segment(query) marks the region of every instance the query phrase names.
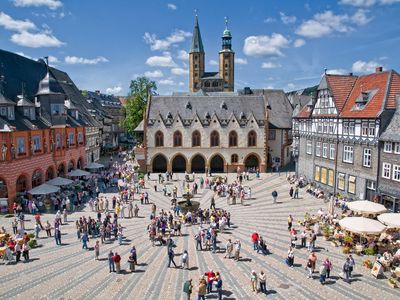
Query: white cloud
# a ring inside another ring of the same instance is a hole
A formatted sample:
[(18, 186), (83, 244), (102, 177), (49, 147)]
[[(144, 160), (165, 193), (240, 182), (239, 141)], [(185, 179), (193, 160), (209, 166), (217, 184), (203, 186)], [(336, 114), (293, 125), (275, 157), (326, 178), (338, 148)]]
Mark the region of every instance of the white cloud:
[(16, 44), (23, 46), (32, 48), (49, 47), (60, 47), (66, 44), (62, 42), (53, 35), (49, 31), (45, 31), (37, 33), (32, 33), (25, 31), (21, 31), (23, 32), (13, 34), (11, 37), (11, 41)]
[(400, 2), (400, 0), (341, 0), (340, 3), (341, 4), (354, 6), (359, 7), (369, 7), (377, 4), (382, 5), (388, 5)]
[(188, 69), (178, 68), (172, 68), (171, 71), (172, 74), (175, 75), (180, 76), (184, 75), (188, 75), (189, 74), (189, 70)]
[(344, 75), (348, 74), (347, 70), (343, 69), (329, 69), (324, 73), (334, 75)]
[(188, 60), (189, 58), (189, 53), (187, 51), (183, 50), (179, 50), (177, 57), (178, 59), (183, 60)]
[(274, 32), (271, 36), (264, 35), (260, 36), (250, 36), (245, 39), (243, 50), (244, 54), (248, 56), (283, 56), (283, 53), (281, 51), (282, 48), (288, 47), (289, 43), (288, 39), (282, 35)]
[(267, 17), (269, 18), (264, 19), (264, 23), (271, 23), (276, 22), (276, 19), (271, 17)]
[(235, 64), (244, 65), (246, 65), (248, 63), (247, 60), (248, 59), (239, 58), (235, 58)]
[(14, 5), (20, 7), (36, 7), (45, 6), (53, 10), (58, 8), (62, 6), (63, 5), (61, 1), (57, 0), (13, 0)]
[(165, 52), (163, 56), (153, 56), (149, 57), (146, 61), (146, 64), (153, 67), (175, 67), (177, 66), (170, 54), (171, 53)]
[(297, 19), (296, 16), (289, 16), (284, 13), (285, 12), (280, 12), (280, 17), (281, 21), (285, 24), (290, 24), (295, 23)]
[(146, 71), (144, 74), (144, 76), (151, 78), (159, 78), (164, 76), (165, 75), (161, 72), (163, 71), (157, 70), (153, 70), (155, 71)]
[(371, 18), (368, 18), (365, 10), (357, 10), (354, 15), (350, 16), (346, 14), (339, 15), (335, 15), (333, 12), (328, 10), (322, 13), (315, 14), (313, 18), (305, 21), (297, 28), (296, 33), (301, 36), (309, 38), (319, 38), (326, 35), (336, 32), (344, 33), (349, 32), (353, 30), (352, 25), (354, 24), (359, 26), (364, 25), (371, 21)]
[(210, 65), (218, 65), (218, 62), (215, 60), (211, 60), (207, 63)]
[(146, 43), (150, 45), (150, 49), (154, 51), (155, 50), (167, 50), (173, 44), (179, 43), (185, 41), (185, 39), (193, 35), (189, 32), (188, 32), (181, 30), (177, 30), (164, 39), (157, 39), (157, 36), (154, 34), (150, 34), (149, 32), (145, 32), (144, 36), (143, 37)]
[(48, 59), (49, 63), (58, 63), (59, 61), (57, 57), (50, 55), (49, 54)]
[(11, 17), (3, 12), (0, 12), (0, 26), (2, 26), (6, 29), (8, 30), (12, 30), (20, 32), (23, 31), (36, 29), (36, 25), (28, 19), (24, 20), (16, 20)]
[(107, 94), (115, 95), (120, 93), (122, 91), (122, 87), (120, 85), (116, 85), (118, 86), (115, 86), (111, 88), (107, 88), (106, 91)]
[(294, 47), (297, 48), (304, 46), (306, 43), (304, 39), (296, 39), (294, 43)]
[(160, 80), (157, 82), (161, 85), (176, 85), (176, 84), (173, 80), (169, 79), (162, 79), (164, 80)]
[(172, 10), (176, 10), (177, 8), (178, 7), (174, 4), (170, 3), (167, 4), (168, 9)]
[(15, 53), (26, 58), (34, 60), (36, 59), (22, 52), (17, 52)]
[(375, 68), (380, 66), (380, 64), (374, 61), (365, 61), (359, 60), (355, 62), (354, 62), (352, 66), (352, 71), (356, 73), (370, 73), (375, 72)]
[(297, 86), (293, 83), (289, 83), (288, 85), (287, 83), (287, 88), (289, 89), (293, 89)]
[(66, 56), (64, 60), (66, 64), (69, 64), (73, 65), (77, 64), (90, 65), (95, 65), (99, 63), (105, 62), (109, 62), (110, 61), (106, 58), (102, 56), (99, 56), (95, 58), (90, 59), (81, 57), (73, 56)]
[(262, 68), (267, 69), (280, 68), (281, 66), (282, 65), (278, 63), (268, 62), (263, 62), (261, 66)]

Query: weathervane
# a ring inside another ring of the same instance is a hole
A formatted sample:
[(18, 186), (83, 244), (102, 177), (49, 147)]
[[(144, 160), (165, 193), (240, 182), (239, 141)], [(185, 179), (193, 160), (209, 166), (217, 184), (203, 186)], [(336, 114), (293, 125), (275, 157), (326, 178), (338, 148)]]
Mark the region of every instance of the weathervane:
[(225, 24), (225, 28), (228, 29), (228, 17), (224, 17)]
[(197, 8), (193, 11), (195, 12), (195, 16), (198, 17), (198, 9)]

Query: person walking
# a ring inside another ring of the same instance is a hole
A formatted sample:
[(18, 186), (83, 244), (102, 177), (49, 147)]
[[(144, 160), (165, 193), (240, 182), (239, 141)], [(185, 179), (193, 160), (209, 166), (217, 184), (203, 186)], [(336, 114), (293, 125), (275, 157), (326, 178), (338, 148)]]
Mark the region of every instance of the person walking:
[(187, 280), (184, 284), (183, 288), (183, 292), (186, 293), (187, 297), (187, 300), (190, 300), (191, 295), (193, 287), (192, 283), (192, 279)]
[(200, 279), (198, 289), (197, 288), (198, 296), (198, 300), (205, 300), (206, 292), (207, 294), (206, 289), (206, 283), (205, 279), (201, 278), (203, 279)]
[(350, 272), (351, 262), (349, 257), (347, 257), (342, 269), (344, 277), (343, 280), (349, 283), (350, 283), (350, 278), (351, 270)]
[(184, 250), (183, 255), (182, 253), (181, 263), (181, 267), (182, 269), (186, 266), (187, 269), (189, 269), (189, 256), (187, 250)]
[(29, 257), (30, 246), (29, 245), (27, 242), (24, 242), (22, 247), (22, 251), (25, 262), (29, 261), (30, 258)]
[(296, 186), (294, 192), (294, 199), (299, 199), (299, 188), (300, 187)]
[(61, 232), (58, 226), (57, 228), (56, 226), (55, 230), (54, 235), (56, 243), (56, 245), (60, 245), (62, 244), (61, 241)]
[(213, 195), (211, 198), (210, 210), (213, 209), (215, 210), (216, 209), (215, 204), (215, 199)]
[(311, 263), (311, 269), (312, 269), (311, 273), (312, 275), (315, 271), (317, 259), (317, 257), (315, 253), (316, 252), (312, 252), (309, 256), (308, 258)]
[(350, 264), (349, 273), (349, 277), (352, 278), (352, 273), (354, 269), (355, 265), (355, 261), (351, 254), (349, 256)]
[(289, 214), (287, 222), (288, 222), (288, 230), (290, 231), (292, 227), (293, 219), (292, 215), (290, 214)]
[(287, 264), (289, 267), (293, 267), (294, 263), (294, 251), (292, 247), (290, 247), (288, 251), (287, 260)]
[(232, 244), (231, 239), (228, 239), (227, 243), (226, 244), (226, 253), (224, 257), (225, 259), (228, 255), (229, 260), (231, 257), (231, 256), (233, 249), (233, 242)]
[(35, 238), (38, 239), (39, 239), (39, 237), (40, 227), (38, 223), (36, 223), (35, 226)]
[(207, 294), (210, 293), (212, 293), (212, 286), (215, 276), (215, 272), (214, 274), (213, 270), (209, 270), (211, 271), (205, 273), (204, 275), (207, 276)]
[(15, 248), (16, 259), (16, 263), (18, 263), (20, 260), (22, 251), (21, 246), (19, 243), (16, 243)]
[(131, 202), (129, 202), (128, 207), (128, 218), (132, 218), (133, 216), (133, 203)]
[(168, 247), (168, 268), (170, 267), (171, 261), (175, 267), (176, 269), (177, 267), (177, 266), (175, 262), (174, 261), (174, 257), (175, 255), (172, 247)]
[(332, 269), (332, 262), (328, 259), (330, 258), (326, 258), (326, 261), (325, 259), (324, 264), (326, 268), (326, 278), (330, 278), (330, 273)]
[(237, 261), (239, 261), (240, 257), (241, 244), (239, 240), (237, 239), (235, 243), (235, 254), (234, 259)]
[(120, 264), (121, 260), (121, 256), (116, 252), (115, 252), (113, 257), (112, 258), (116, 268), (116, 273), (118, 273), (119, 274), (121, 270), (121, 266)]
[(113, 258), (114, 254), (111, 249), (108, 255), (108, 256), (109, 272), (112, 273), (110, 272), (115, 272), (115, 266)]
[(138, 217), (139, 208), (137, 204), (135, 204), (134, 213), (134, 217)]
[(323, 263), (320, 267), (319, 269), (320, 279), (319, 278), (321, 285), (325, 284), (326, 279), (327, 271), (326, 265)]
[(256, 293), (258, 293), (257, 284), (257, 280), (258, 278), (256, 273), (253, 269), (251, 272), (250, 280), (251, 278), (251, 283), (252, 291)]
[(51, 237), (52, 236), (51, 233), (51, 225), (49, 221), (46, 222), (44, 227), (47, 235), (47, 237)]
[(294, 191), (293, 186), (291, 186), (289, 192), (290, 198), (293, 199), (293, 195)]
[(97, 240), (94, 247), (95, 253), (95, 260), (99, 260), (100, 248), (100, 244), (98, 240)]
[(82, 249), (84, 249), (88, 250), (88, 248), (87, 244), (89, 241), (89, 237), (87, 232), (85, 231), (82, 236), (81, 238), (82, 244)]
[(276, 204), (276, 199), (277, 201), (278, 194), (276, 190), (274, 190), (271, 194), (273, 199), (273, 203)]
[(266, 283), (266, 274), (262, 271), (261, 271), (258, 277), (260, 289), (261, 294), (262, 293), (267, 294)]
[(199, 231), (199, 233), (195, 235), (196, 245), (196, 250), (198, 251), (200, 247), (200, 251), (202, 251), (202, 240), (201, 231)]
[(251, 238), (253, 245), (253, 250), (258, 250), (258, 244), (259, 236), (257, 232), (253, 232), (251, 236)]

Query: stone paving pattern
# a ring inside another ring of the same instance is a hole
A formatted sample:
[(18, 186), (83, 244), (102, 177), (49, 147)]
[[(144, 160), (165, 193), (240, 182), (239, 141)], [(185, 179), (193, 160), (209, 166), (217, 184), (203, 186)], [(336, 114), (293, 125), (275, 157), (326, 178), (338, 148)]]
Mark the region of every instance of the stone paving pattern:
[[(61, 226), (63, 246), (56, 246), (54, 238), (39, 238), (40, 247), (30, 251), (31, 262), (14, 265), (0, 265), (0, 299), (186, 299), (182, 292), (183, 282), (192, 277), (196, 291), (198, 278), (210, 268), (221, 273), (223, 281), (224, 299), (262, 299), (266, 297), (273, 299), (399, 299), (400, 295), (399, 291), (388, 286), (385, 280), (375, 279), (368, 270), (362, 267), (362, 257), (356, 257), (355, 277), (351, 284), (346, 283), (338, 277), (345, 257), (338, 248), (334, 248), (327, 242), (318, 237), (317, 242), (317, 269), (324, 258), (329, 257), (333, 263), (332, 279), (324, 286), (320, 286), (318, 274), (314, 274), (314, 279), (307, 279), (307, 273), (304, 267), (309, 254), (306, 249), (295, 249), (295, 268), (288, 268), (284, 262), (291, 240), (287, 231), (287, 217), (290, 212), (296, 220), (302, 219), (306, 211), (314, 214), (322, 206), (325, 210), (328, 205), (306, 194), (304, 190), (300, 190), (301, 199), (291, 200), (288, 194), (289, 185), (283, 172), (280, 177), (276, 174), (262, 174), (261, 180), (253, 177), (243, 183), (251, 188), (253, 199), (245, 201), (245, 205), (228, 205), (224, 199), (216, 198), (216, 206), (230, 210), (233, 225), (231, 230), (219, 235), (220, 246), (223, 248), (228, 238), (242, 240), (241, 261), (237, 262), (224, 258), (224, 253), (216, 253), (196, 251), (193, 237), (199, 226), (183, 226), (183, 237), (173, 237), (176, 244), (175, 253), (179, 255), (186, 248), (189, 252), (190, 270), (167, 268), (167, 252), (166, 247), (151, 246), (146, 229), (149, 219), (151, 205), (139, 205), (141, 218), (125, 219), (119, 220), (125, 228), (124, 234), (128, 240), (121, 246), (115, 243), (101, 245), (100, 252), (102, 261), (94, 261), (94, 251), (81, 250), (81, 244), (77, 239), (74, 222), (82, 215), (96, 217), (96, 213), (89, 212), (88, 208), (81, 212), (75, 212), (69, 216), (69, 224)], [(122, 258), (122, 269), (128, 269), (127, 257), (132, 244), (137, 247), (139, 265), (134, 273), (125, 272), (121, 274), (109, 273), (107, 255), (110, 249), (119, 252)], [(253, 293), (250, 286), (250, 273), (253, 269), (258, 273), (263, 269), (267, 275), (267, 289), (271, 291), (267, 296)], [(250, 236), (253, 231), (258, 231), (264, 238), (271, 252), (269, 255), (256, 254), (250, 241)], [(160, 192), (156, 192), (152, 189), (148, 189), (150, 201), (156, 203), (158, 209), (162, 208), (169, 210), (171, 201)], [(212, 190), (200, 190), (196, 198), (203, 208), (209, 207)], [(11, 219), (0, 218), (0, 225), (11, 231)], [(33, 233), (34, 218), (27, 215), (27, 228)], [(277, 204), (273, 204), (271, 194), (273, 189), (277, 190), (279, 195)], [(44, 214), (42, 218), (42, 222), (48, 219), (53, 223), (54, 215)], [(88, 247), (93, 247), (95, 240), (91, 239)], [(181, 195), (181, 183), (174, 182), (178, 187)], [(212, 294), (206, 299), (217, 298), (216, 294)], [(180, 257), (176, 256), (175, 262), (180, 264)], [(197, 293), (192, 293), (192, 299), (197, 298)], [(183, 174), (178, 174), (179, 179), (183, 179)], [(234, 175), (230, 173), (229, 178), (233, 179)], [(46, 236), (43, 230), (39, 235)], [(148, 185), (153, 186), (153, 181)]]

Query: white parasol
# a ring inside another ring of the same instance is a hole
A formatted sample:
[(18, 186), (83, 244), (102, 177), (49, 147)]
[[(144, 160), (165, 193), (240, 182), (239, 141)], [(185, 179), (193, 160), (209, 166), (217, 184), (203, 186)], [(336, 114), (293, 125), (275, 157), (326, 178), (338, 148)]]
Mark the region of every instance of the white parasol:
[(400, 228), (400, 213), (385, 213), (378, 216), (378, 220), (388, 226), (394, 228)]
[(94, 162), (91, 163), (84, 168), (89, 169), (98, 169), (106, 167), (102, 164)]
[(363, 200), (365, 201), (356, 201), (348, 202), (347, 206), (350, 210), (361, 213), (372, 214), (379, 214), (387, 211), (387, 209), (381, 204), (379, 204), (374, 202)]
[(47, 184), (55, 186), (63, 186), (68, 185), (73, 183), (74, 181), (71, 180), (66, 178), (61, 177), (57, 177), (53, 179), (52, 179), (45, 183)]
[(376, 235), (381, 233), (386, 227), (378, 221), (371, 219), (363, 217), (346, 217), (341, 220), (339, 220), (339, 223), (342, 228), (351, 232), (361, 234), (367, 234)]
[(91, 175), (92, 174), (88, 172), (80, 169), (75, 169), (68, 173), (68, 176), (72, 177), (76, 177), (85, 176)]
[(41, 185), (36, 187), (29, 191), (30, 194), (35, 195), (45, 195), (58, 192), (60, 189), (59, 187), (51, 185), (45, 183)]

